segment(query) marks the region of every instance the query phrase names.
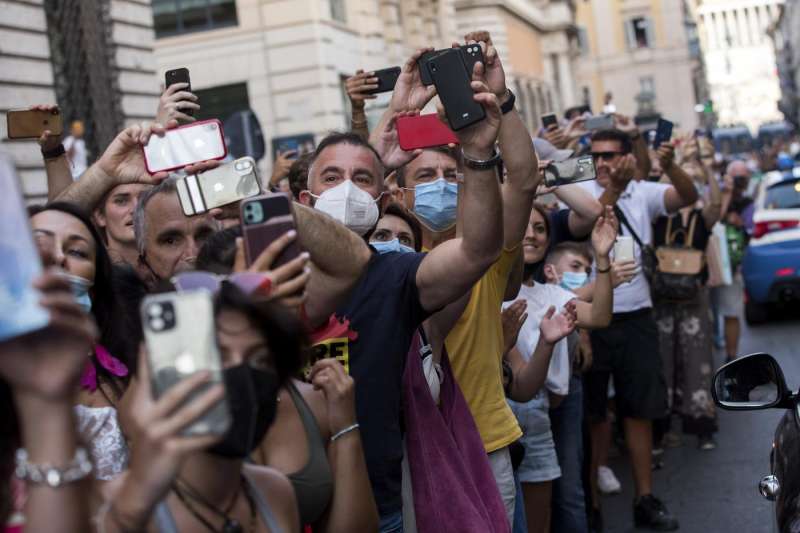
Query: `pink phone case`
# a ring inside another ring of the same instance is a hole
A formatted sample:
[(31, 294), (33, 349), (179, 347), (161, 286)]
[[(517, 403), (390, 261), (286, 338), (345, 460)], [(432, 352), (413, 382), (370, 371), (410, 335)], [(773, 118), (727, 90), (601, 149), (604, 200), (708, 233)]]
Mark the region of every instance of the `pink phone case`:
[(194, 160), (187, 160), (192, 158), (187, 158), (186, 162), (174, 166), (162, 168), (154, 167), (149, 160), (147, 153), (146, 146), (142, 147), (144, 154), (145, 166), (148, 173), (152, 175), (158, 172), (168, 172), (182, 168), (190, 164), (208, 160), (221, 160), (225, 158), (228, 153), (224, 138), (224, 134), (221, 122), (216, 119), (210, 119), (177, 127), (167, 131), (174, 135), (175, 131), (186, 130), (194, 128), (201, 128), (209, 124), (216, 124), (219, 137), (219, 142), (221, 149), (221, 153), (216, 154), (212, 157), (204, 157)]

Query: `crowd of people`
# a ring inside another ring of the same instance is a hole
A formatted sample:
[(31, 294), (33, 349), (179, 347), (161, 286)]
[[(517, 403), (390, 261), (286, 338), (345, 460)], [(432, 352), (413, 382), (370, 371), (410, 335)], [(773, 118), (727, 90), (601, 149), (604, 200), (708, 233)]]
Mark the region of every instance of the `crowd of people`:
[[(633, 470), (632, 523), (659, 532), (678, 529), (678, 521), (656, 494), (652, 473), (661, 449), (691, 435), (702, 450), (713, 450), (717, 421), (710, 394), (717, 315), (722, 319), (728, 358), (736, 355), (742, 294), (740, 278), (721, 284), (713, 255), (723, 245), (711, 229), (722, 219), (734, 241), (746, 238), (747, 183), (752, 169), (738, 160), (724, 167), (709, 140), (696, 132), (654, 148), (631, 118), (615, 114), (613, 128), (587, 132), (585, 112), (570, 109), (558, 123), (531, 133), (518, 112), (500, 59), (487, 32), (472, 32), (464, 40), (482, 47), (484, 61), (475, 66), (470, 87), (486, 118), (455, 133), (459, 144), (404, 152), (398, 144), (397, 118), (419, 115), (437, 93), (421, 81), (418, 50), (403, 66), (384, 115), (370, 132), (364, 109), (378, 83), (372, 72), (359, 72), (346, 82), (352, 105), (351, 131), (327, 134), (308, 156), (278, 158), (263, 191), (292, 195), (294, 228), (275, 240), (249, 265), (246, 260), (237, 204), (185, 216), (177, 191), (178, 173), (147, 173), (142, 148), (151, 138), (190, 121), (203, 103), (180, 83), (165, 90), (154, 122), (124, 128), (89, 168), (80, 168), (82, 126), (73, 125), (70, 146), (45, 131), (40, 140), (48, 181), (48, 203), (29, 209), (29, 222), (45, 273), (34, 282), (51, 320), (45, 329), (5, 341), (0, 348), (0, 389), (4, 431), (0, 461), (0, 520), (9, 531), (56, 532), (208, 531), (213, 532), (602, 532), (602, 495), (621, 490), (608, 461), (617, 428)], [(139, 310), (144, 297), (188, 290), (200, 271), (213, 298), (213, 323), (223, 379), (199, 371), (157, 395)], [(597, 179), (548, 189), (541, 178), (547, 165), (585, 154), (593, 158)], [(223, 434), (186, 431), (223, 400), (230, 406), (231, 427)], [(673, 252), (698, 257), (693, 273), (665, 271), (658, 258)], [(219, 161), (199, 161), (181, 170), (188, 176), (218, 167)], [(283, 251), (298, 242), (304, 251), (288, 263), (276, 261)], [(631, 257), (616, 257), (622, 236), (633, 243)], [(14, 172), (7, 160), (0, 172)]]

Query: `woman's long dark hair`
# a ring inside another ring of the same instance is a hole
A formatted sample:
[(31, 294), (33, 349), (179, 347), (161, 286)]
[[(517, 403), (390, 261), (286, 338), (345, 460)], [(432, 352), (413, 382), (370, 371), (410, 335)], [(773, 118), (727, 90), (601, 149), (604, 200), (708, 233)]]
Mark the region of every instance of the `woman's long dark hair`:
[[(93, 286), (90, 291), (92, 302), (91, 310), (100, 332), (100, 343), (115, 357), (124, 363), (130, 370), (135, 367), (136, 346), (131, 342), (126, 320), (121, 319), (125, 312), (120, 304), (120, 299), (113, 283), (117, 276), (100, 233), (85, 212), (75, 205), (64, 202), (54, 202), (43, 206), (35, 206), (28, 209), (31, 217), (45, 211), (58, 211), (75, 217), (87, 228), (95, 241), (95, 276)], [(118, 398), (123, 393), (130, 377), (117, 377), (100, 365), (93, 353), (90, 358), (96, 370), (99, 384), (108, 386)]]

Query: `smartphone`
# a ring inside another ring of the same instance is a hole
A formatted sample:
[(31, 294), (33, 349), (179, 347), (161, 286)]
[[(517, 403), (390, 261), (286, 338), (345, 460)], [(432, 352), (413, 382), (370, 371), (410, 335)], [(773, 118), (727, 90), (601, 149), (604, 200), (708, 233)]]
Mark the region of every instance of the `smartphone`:
[[(247, 199), (240, 204), (240, 216), (245, 247), (246, 262), (249, 267), (267, 247), (276, 239), (290, 230), (297, 229), (290, 198), (286, 195), (281, 193), (274, 193)], [(298, 257), (304, 251), (296, 238), (281, 253), (272, 265), (273, 269), (283, 265)]]
[[(475, 63), (483, 60), (482, 49), (479, 44), (471, 44), (469, 45), (461, 45), (458, 49), (471, 80)], [(418, 65), (422, 83), (427, 86), (433, 85), (433, 80), (427, 67), (427, 63), (433, 58), (454, 49), (450, 48), (427, 52), (418, 59)]]
[[(151, 385), (154, 397), (158, 398), (174, 385), (200, 371), (208, 371), (211, 375), (208, 386), (200, 388), (186, 401), (190, 401), (215, 384), (224, 383), (220, 353), (217, 345), (212, 293), (206, 290), (197, 290), (178, 293), (164, 293), (145, 297), (141, 305), (141, 314), (145, 340), (147, 346)], [(227, 402), (223, 399), (182, 431), (185, 436), (193, 435), (224, 434), (230, 426), (231, 418)]]
[(41, 260), (33, 238), (19, 183), (10, 159), (0, 154), (0, 189), (3, 193), (0, 197), (0, 269), (0, 305), (4, 311), (0, 315), (0, 341), (35, 331), (43, 328), (49, 323), (49, 314), (39, 303), (41, 296), (40, 292), (32, 287), (32, 281), (42, 274)]
[(616, 262), (629, 261), (634, 260), (634, 254), (633, 239), (631, 236), (619, 235), (616, 239), (614, 246), (614, 261)]
[(589, 131), (594, 131), (604, 129), (609, 129), (613, 128), (614, 124), (613, 115), (607, 114), (603, 114), (601, 115), (596, 115), (586, 118), (585, 123), (585, 129)]
[(438, 118), (437, 114), (427, 114), (425, 115), (401, 117), (397, 119), (397, 131), (400, 148), (406, 151), (439, 146), (445, 146), (449, 144), (460, 144), (454, 132)]
[(483, 107), (474, 100), (474, 92), (470, 85), (470, 78), (461, 55), (460, 49), (450, 49), (430, 60), (427, 65), (440, 99), (445, 109), (450, 128), (455, 132), (485, 119), (485, 114)]
[(162, 171), (172, 171), (193, 163), (209, 160), (220, 160), (226, 157), (227, 153), (222, 126), (219, 120), (213, 119), (191, 123), (169, 130), (163, 135), (151, 135), (148, 143), (143, 147), (146, 170), (151, 174)]
[(45, 130), (49, 130), (53, 136), (60, 136), (63, 132), (63, 127), (62, 116), (59, 109), (53, 109), (48, 111), (38, 110), (16, 110), (8, 111), (7, 116), (7, 134), (9, 139), (39, 138)]
[[(176, 69), (168, 70), (165, 74), (165, 88), (167, 88), (173, 84), (178, 83), (187, 83), (188, 87), (182, 90), (191, 92), (191, 83), (188, 68), (178, 68)], [(182, 108), (181, 111), (186, 114), (192, 116), (194, 112), (194, 109)]]
[(552, 113), (542, 115), (541, 119), (543, 128), (547, 130), (552, 126), (558, 126), (558, 120), (556, 114)]
[(672, 136), (673, 127), (673, 123), (667, 120), (659, 118), (655, 132), (655, 136), (653, 142), (653, 149), (657, 151), (661, 144), (670, 140)]
[(211, 209), (233, 203), (246, 198), (258, 195), (261, 191), (261, 186), (258, 178), (254, 159), (250, 157), (245, 157), (229, 162), (219, 167), (201, 173), (180, 178), (176, 183), (179, 199), (185, 216), (191, 216), (204, 213)]
[(401, 72), (401, 67), (392, 67), (375, 71), (374, 76), (378, 79), (377, 83), (378, 87), (374, 89), (364, 92), (367, 94), (375, 94), (389, 92), (393, 91), (398, 78)]
[(592, 156), (583, 156), (549, 164), (544, 171), (544, 182), (547, 187), (553, 187), (596, 179), (596, 172)]

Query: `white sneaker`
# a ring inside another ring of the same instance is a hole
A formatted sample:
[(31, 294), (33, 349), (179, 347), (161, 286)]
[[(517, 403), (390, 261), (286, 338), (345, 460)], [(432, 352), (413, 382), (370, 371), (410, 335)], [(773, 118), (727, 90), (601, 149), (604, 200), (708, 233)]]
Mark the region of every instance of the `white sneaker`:
[(598, 471), (598, 487), (601, 493), (605, 495), (617, 494), (621, 492), (621, 484), (611, 469), (606, 466), (599, 466)]

